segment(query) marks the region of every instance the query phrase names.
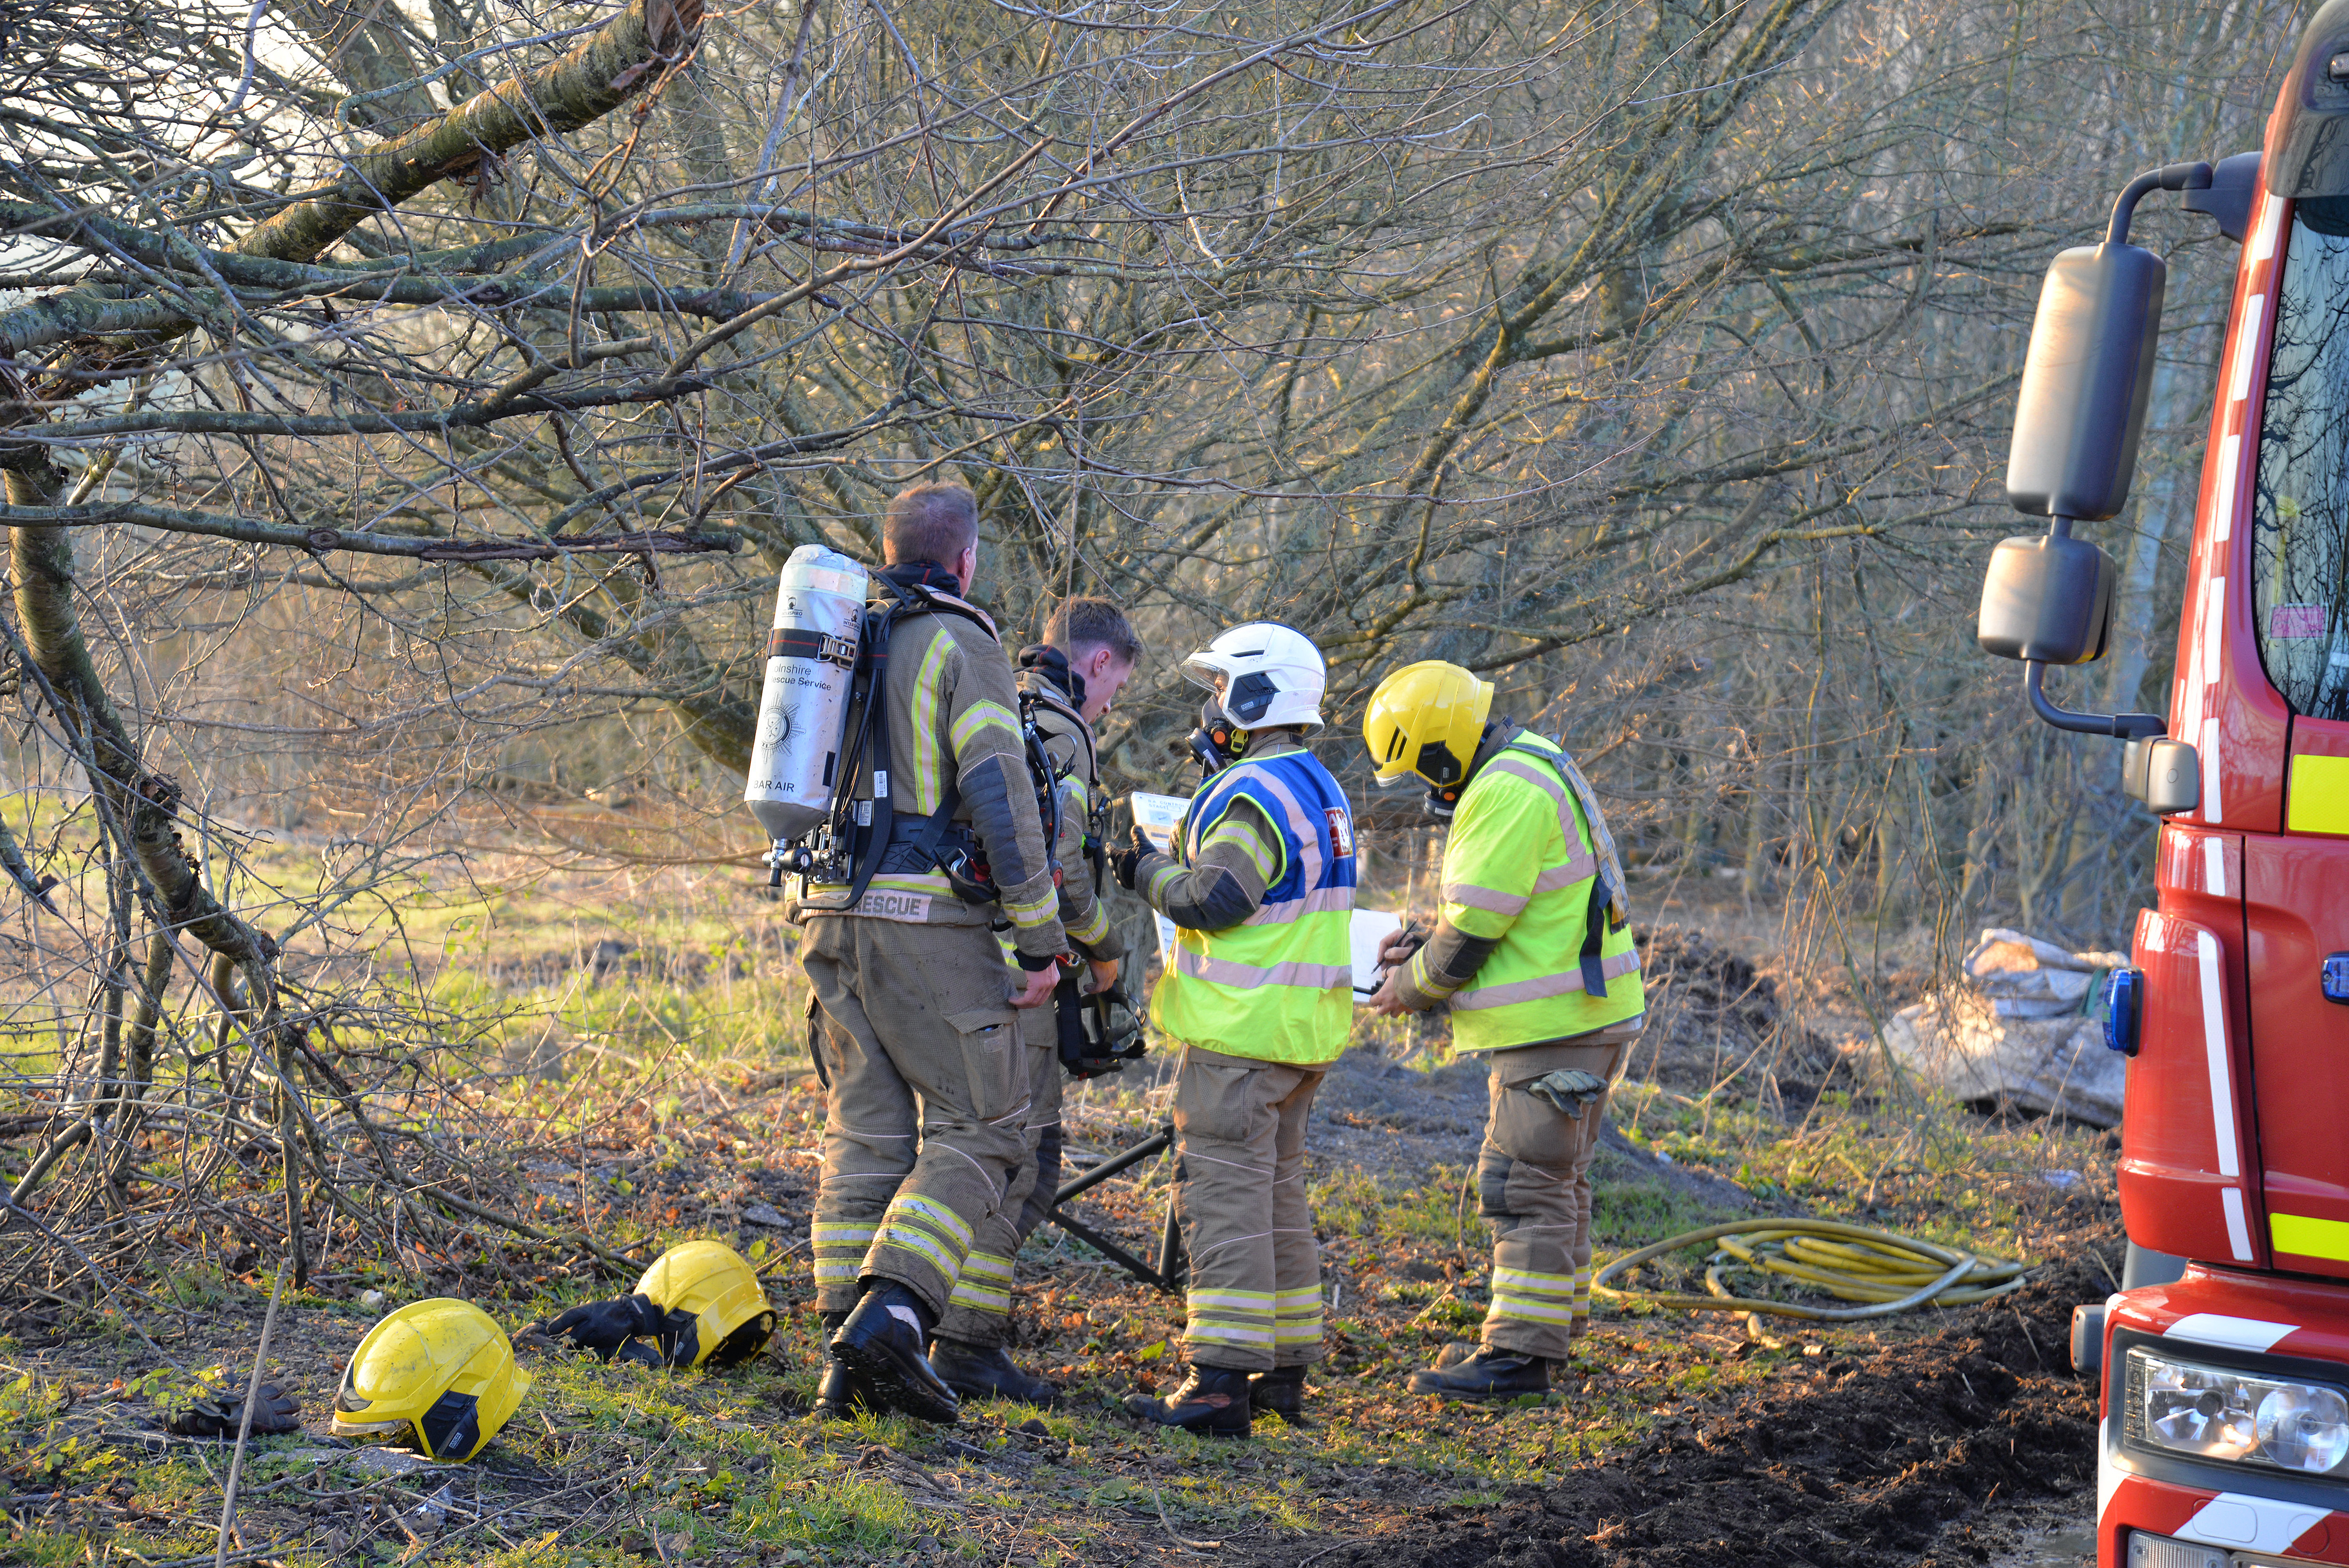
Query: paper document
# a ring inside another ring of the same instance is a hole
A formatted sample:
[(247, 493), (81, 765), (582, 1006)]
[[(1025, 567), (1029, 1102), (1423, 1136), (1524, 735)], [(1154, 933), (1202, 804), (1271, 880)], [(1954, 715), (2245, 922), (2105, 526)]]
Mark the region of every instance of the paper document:
[(1147, 840), (1161, 851), (1169, 851), (1174, 835), (1191, 801), (1185, 798), (1134, 791), (1129, 798), (1135, 823)]
[[(1134, 791), (1130, 798), (1134, 821), (1145, 839), (1161, 851), (1170, 852), (1174, 837), (1190, 802), (1185, 798)], [(1176, 939), (1176, 926), (1163, 914), (1154, 914), (1162, 966), (1171, 969)]]
[(1367, 1000), (1375, 994), (1381, 983), (1379, 952), (1390, 938), (1402, 930), (1402, 919), (1392, 912), (1358, 910), (1351, 912), (1350, 931), (1352, 988), (1358, 1000)]

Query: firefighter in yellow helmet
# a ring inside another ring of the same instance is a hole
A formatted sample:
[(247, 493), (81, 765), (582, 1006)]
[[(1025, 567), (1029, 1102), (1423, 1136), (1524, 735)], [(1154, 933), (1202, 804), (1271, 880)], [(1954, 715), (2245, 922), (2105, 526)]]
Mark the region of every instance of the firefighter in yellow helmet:
[(1364, 739), (1382, 787), (1414, 779), (1427, 786), (1430, 809), (1451, 820), (1443, 867), (1440, 919), (1423, 945), (1398, 939), (1381, 955), (1391, 971), (1369, 1006), (1387, 1016), (1449, 1005), (1455, 1052), (1485, 1054), (1491, 1064), (1488, 1120), (1477, 1166), (1480, 1210), (1495, 1238), (1489, 1305), (1478, 1348), (1466, 1359), (1413, 1374), (1412, 1391), (1459, 1398), (1505, 1398), (1547, 1389), (1551, 1367), (1587, 1327), (1591, 1274), (1591, 1187), (1588, 1177), (1607, 1100), (1645, 1018), (1642, 983), (1625, 903), (1623, 872), (1594, 791), (1558, 742), (1491, 715), (1494, 687), (1456, 665), (1429, 660), (1392, 672), (1374, 691), (1364, 719)]
[(404, 1305), (378, 1322), (353, 1353), (337, 1391), (330, 1424), (333, 1434), (406, 1442), (437, 1463), (471, 1460), (514, 1413), (533, 1380), (517, 1367), (508, 1336), (484, 1311), (467, 1301), (435, 1297)]
[(617, 1358), (679, 1368), (730, 1367), (754, 1357), (771, 1338), (777, 1318), (751, 1266), (730, 1247), (713, 1240), (695, 1240), (670, 1248), (647, 1268), (629, 1295), (573, 1306), (544, 1326), (542, 1332), (571, 1347), (594, 1351), (603, 1361)]

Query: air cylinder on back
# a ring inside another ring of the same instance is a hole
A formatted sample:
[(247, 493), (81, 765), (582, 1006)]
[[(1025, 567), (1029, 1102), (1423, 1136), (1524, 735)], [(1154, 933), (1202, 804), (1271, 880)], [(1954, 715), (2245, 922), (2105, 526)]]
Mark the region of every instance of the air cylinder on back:
[(744, 799), (771, 839), (780, 841), (802, 837), (826, 821), (833, 799), (865, 599), (867, 573), (861, 562), (812, 543), (796, 548), (781, 570), (762, 689), (759, 719)]

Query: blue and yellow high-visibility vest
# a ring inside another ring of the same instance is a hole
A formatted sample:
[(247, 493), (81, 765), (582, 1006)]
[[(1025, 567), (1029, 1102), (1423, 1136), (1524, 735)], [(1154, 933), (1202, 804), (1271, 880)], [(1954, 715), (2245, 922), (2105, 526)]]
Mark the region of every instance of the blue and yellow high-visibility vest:
[(1191, 865), (1217, 823), (1244, 798), (1257, 807), (1275, 830), (1280, 854), (1261, 905), (1244, 923), (1215, 933), (1180, 930), (1170, 970), (1158, 983), (1150, 1004), (1153, 1025), (1187, 1045), (1242, 1057), (1308, 1065), (1330, 1062), (1344, 1052), (1350, 1032), (1352, 1002), (1350, 929), (1357, 868), (1351, 810), (1335, 778), (1308, 751), (1237, 761), (1201, 784), (1174, 844), (1178, 861)]

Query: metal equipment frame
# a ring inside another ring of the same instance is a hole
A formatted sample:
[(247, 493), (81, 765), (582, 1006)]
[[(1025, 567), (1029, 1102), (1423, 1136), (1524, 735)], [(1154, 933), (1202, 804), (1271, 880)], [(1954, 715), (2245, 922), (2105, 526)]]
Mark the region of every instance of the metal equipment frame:
[(1175, 1131), (1170, 1120), (1153, 1135), (1102, 1161), (1057, 1190), (1049, 1221), (1096, 1250), (1140, 1282), (1169, 1294), (1182, 1295), (1188, 1279), (1188, 1265), (1176, 1217), (1174, 1194), (1170, 1189), (1161, 1229), (1157, 1264), (1154, 1267), (1102, 1233), (1064, 1212), (1061, 1206), (1102, 1182), (1173, 1148)]

